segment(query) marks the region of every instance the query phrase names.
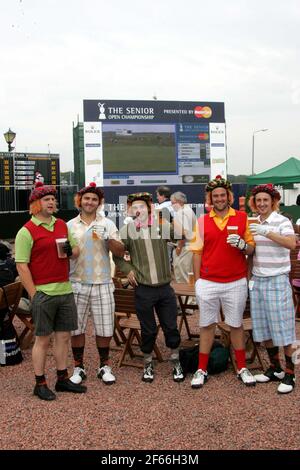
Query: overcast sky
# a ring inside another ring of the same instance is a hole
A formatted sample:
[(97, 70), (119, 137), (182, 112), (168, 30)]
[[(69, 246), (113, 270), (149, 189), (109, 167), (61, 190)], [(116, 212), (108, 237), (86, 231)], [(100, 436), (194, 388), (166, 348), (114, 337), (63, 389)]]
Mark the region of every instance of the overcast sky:
[[(260, 172), (284, 161), (291, 156), (300, 158), (300, 2), (296, 0), (215, 0), (211, 2), (203, 0), (76, 0), (0, 0), (0, 42), (1, 46), (0, 99), (0, 130), (2, 134), (10, 127), (17, 133), (16, 151), (52, 152), (61, 154), (61, 171), (73, 170), (72, 122), (83, 119), (83, 99), (152, 99), (154, 94), (161, 100), (224, 101), (227, 129), (228, 173), (251, 173), (252, 132), (267, 127), (269, 131), (255, 133), (255, 171)], [(0, 150), (4, 152), (7, 148), (4, 138), (0, 138)]]

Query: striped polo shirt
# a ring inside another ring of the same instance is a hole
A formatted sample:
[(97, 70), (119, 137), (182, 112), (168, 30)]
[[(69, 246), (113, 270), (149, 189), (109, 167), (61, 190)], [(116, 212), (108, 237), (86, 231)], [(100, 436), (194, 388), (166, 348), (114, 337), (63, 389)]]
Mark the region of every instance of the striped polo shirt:
[(162, 233), (155, 219), (153, 226), (137, 229), (133, 221), (123, 226), (120, 231), (120, 236), (125, 246), (125, 248), (130, 254), (130, 262), (126, 261), (122, 258), (114, 257), (114, 261), (120, 270), (126, 274), (133, 270), (137, 281), (140, 284), (151, 286), (157, 286), (166, 284), (171, 281), (171, 277), (170, 266), (167, 247), (167, 243), (170, 236), (170, 225), (166, 221)]
[[(261, 235), (255, 235), (256, 247), (253, 258), (253, 274), (259, 277), (264, 277), (275, 276), (289, 273), (291, 268), (290, 263), (290, 250)], [(276, 233), (283, 236), (295, 235), (292, 224), (289, 219), (274, 211), (273, 211), (267, 219), (261, 224), (268, 226), (272, 232)]]

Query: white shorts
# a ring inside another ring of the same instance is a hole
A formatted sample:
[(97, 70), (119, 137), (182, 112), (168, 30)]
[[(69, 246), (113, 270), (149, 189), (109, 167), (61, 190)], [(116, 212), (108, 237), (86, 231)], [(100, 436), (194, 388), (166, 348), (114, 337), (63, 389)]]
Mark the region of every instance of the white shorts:
[(220, 310), (222, 307), (222, 311), (225, 318), (225, 322), (230, 326), (237, 328), (241, 326), (247, 298), (248, 294), (247, 279), (243, 278), (236, 281), (225, 283), (218, 283), (202, 279), (198, 279), (195, 285), (196, 297), (200, 312), (199, 323), (200, 327), (205, 327), (220, 321)]
[(78, 316), (78, 329), (71, 332), (72, 336), (79, 335), (85, 333), (89, 312), (93, 320), (96, 336), (109, 337), (113, 336), (114, 326), (114, 322), (115, 304), (113, 292), (114, 292), (114, 283), (104, 284), (83, 284), (75, 282), (72, 282), (72, 287), (77, 308)]

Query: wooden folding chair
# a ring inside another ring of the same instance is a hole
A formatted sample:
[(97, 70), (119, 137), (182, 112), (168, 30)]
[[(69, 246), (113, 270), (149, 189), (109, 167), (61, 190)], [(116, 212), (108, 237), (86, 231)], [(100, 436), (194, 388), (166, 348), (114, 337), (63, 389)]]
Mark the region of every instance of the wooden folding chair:
[(9, 315), (11, 321), (13, 321), (23, 290), (22, 283), (18, 281), (7, 285), (1, 288), (0, 289), (0, 309), (4, 309), (8, 308), (10, 312)]
[[(137, 363), (132, 360), (128, 361), (126, 359), (126, 355), (129, 354), (132, 359), (135, 357), (144, 357), (141, 353), (134, 350), (137, 345), (141, 347), (141, 326), (136, 314), (134, 291), (134, 289), (130, 289), (116, 288), (114, 293), (115, 301), (115, 330), (121, 339), (120, 343), (122, 348), (121, 356), (118, 365), (119, 367), (124, 366), (131, 366), (141, 368), (143, 368), (143, 363)], [(163, 361), (162, 356), (156, 343), (154, 346), (155, 357), (159, 362)], [(137, 343), (136, 345), (132, 342), (136, 339)], [(159, 329), (159, 323), (157, 323), (157, 329)]]
[(25, 310), (19, 307), (18, 307), (15, 313), (15, 316), (24, 324), (24, 328), (19, 336), (20, 345), (22, 349), (25, 349), (29, 347), (31, 343), (34, 336), (35, 330), (35, 328), (33, 322), (31, 311)]
[[(250, 317), (250, 301), (248, 297), (243, 317), (243, 326), (245, 334), (245, 338), (246, 352), (251, 355), (247, 360), (247, 365), (248, 369), (265, 369), (261, 355), (257, 344), (254, 342), (252, 332), (252, 321)], [(230, 332), (230, 327), (225, 323), (223, 318), (221, 322), (218, 323), (218, 327), (221, 333), (221, 340), (225, 346), (229, 348), (230, 357), (235, 373), (237, 372), (237, 366), (234, 351), (231, 343)]]
[(117, 266), (116, 265), (113, 279), (112, 277), (115, 287), (120, 287), (127, 288), (130, 284), (126, 274), (119, 270)]
[(10, 306), (11, 310), (10, 315), (11, 322), (15, 316), (23, 323), (24, 327), (22, 331), (18, 336), (19, 344), (22, 349), (26, 349), (30, 344), (34, 335), (34, 327), (32, 318), (31, 311), (26, 310), (19, 308), (19, 304), (23, 291), (23, 284), (20, 281), (7, 285), (4, 287), (8, 300), (12, 302)]

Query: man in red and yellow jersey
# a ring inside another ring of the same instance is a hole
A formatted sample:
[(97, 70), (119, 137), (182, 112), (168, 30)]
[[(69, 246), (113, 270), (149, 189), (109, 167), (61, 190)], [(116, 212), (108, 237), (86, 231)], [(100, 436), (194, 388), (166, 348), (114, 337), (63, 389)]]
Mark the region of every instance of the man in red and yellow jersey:
[(221, 307), (226, 323), (231, 327), (231, 340), (235, 353), (238, 371), (238, 378), (246, 385), (256, 385), (255, 379), (246, 367), (245, 347), (242, 320), (248, 294), (247, 277), (247, 264), (246, 255), (251, 255), (254, 250), (254, 241), (248, 227), (247, 216), (245, 212), (238, 211), (232, 208), (233, 200), (233, 195), (230, 182), (220, 176), (216, 177), (206, 185), (206, 203), (212, 207), (211, 211), (198, 219), (198, 238), (200, 244), (192, 246), (193, 254), (193, 263), (195, 278), (195, 290), (200, 312), (200, 342), (198, 370), (194, 374), (191, 383), (192, 388), (201, 388), (207, 379), (207, 366), (210, 352), (214, 339), (216, 325), (219, 320), (219, 313)]

